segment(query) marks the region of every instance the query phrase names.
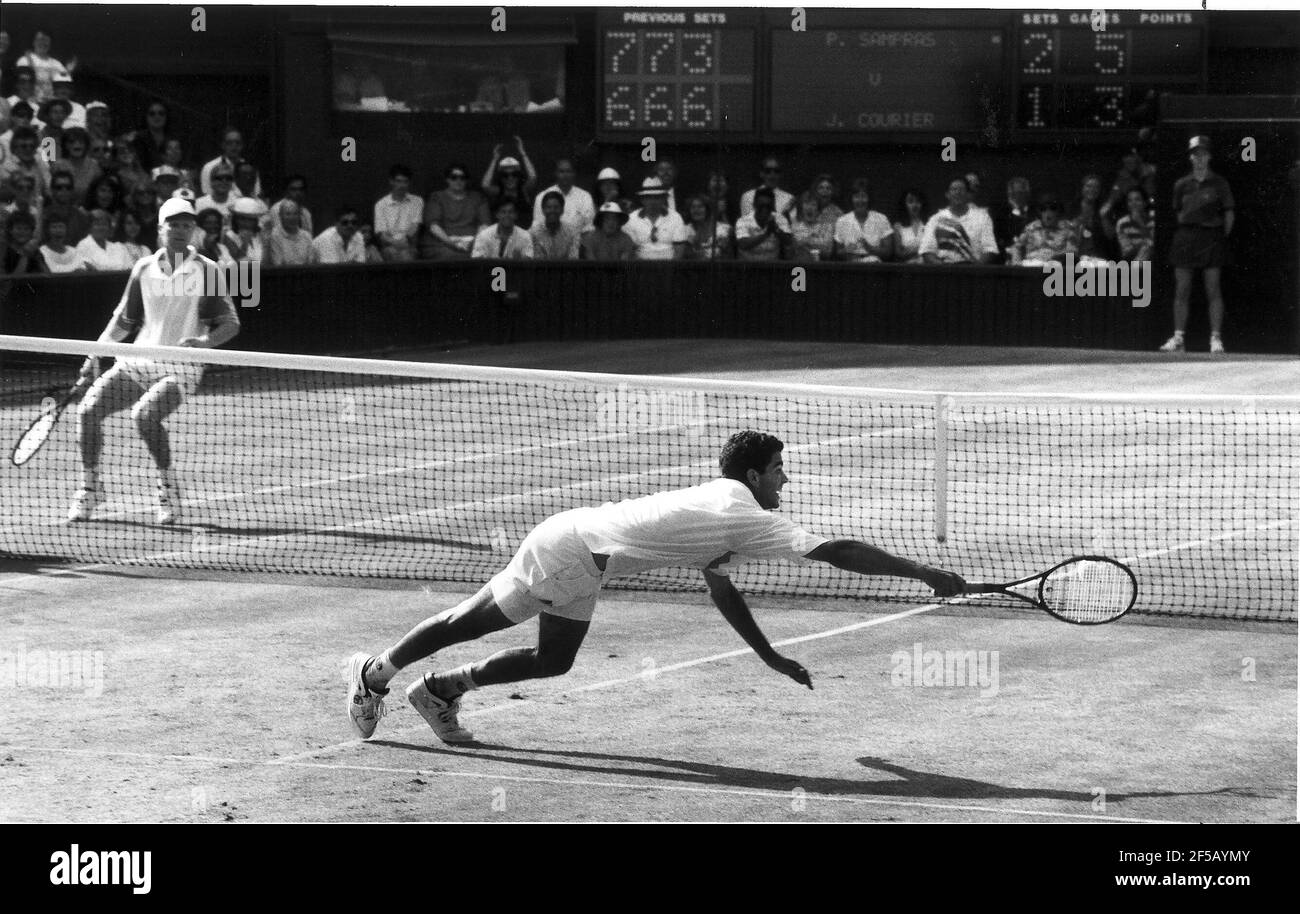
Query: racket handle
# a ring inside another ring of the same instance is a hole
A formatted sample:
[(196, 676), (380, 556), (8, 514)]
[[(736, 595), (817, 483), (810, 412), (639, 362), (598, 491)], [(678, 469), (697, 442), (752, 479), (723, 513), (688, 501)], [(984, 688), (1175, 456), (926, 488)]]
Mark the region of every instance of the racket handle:
[(1004, 591), (1004, 585), (990, 583), (974, 582), (966, 582), (963, 592), (967, 594), (998, 593)]

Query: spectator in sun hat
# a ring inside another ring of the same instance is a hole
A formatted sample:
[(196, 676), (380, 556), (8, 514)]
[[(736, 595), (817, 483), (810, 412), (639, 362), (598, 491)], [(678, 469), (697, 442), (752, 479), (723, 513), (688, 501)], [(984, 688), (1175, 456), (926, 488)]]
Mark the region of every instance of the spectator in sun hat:
[(1225, 352), (1221, 333), (1225, 307), (1221, 287), (1221, 275), (1228, 258), (1227, 240), (1234, 227), (1235, 201), (1228, 181), (1210, 169), (1212, 154), (1210, 138), (1203, 135), (1195, 135), (1188, 140), (1188, 155), (1192, 171), (1174, 183), (1171, 202), (1176, 226), (1169, 250), (1169, 261), (1175, 272), (1174, 333), (1160, 350), (1170, 352), (1185, 351), (1184, 337), (1190, 308), (1191, 288), (1196, 271), (1202, 271), (1210, 322), (1210, 352), (1218, 354)]
[(235, 261), (259, 262), (264, 260), (264, 245), (260, 230), (261, 219), (268, 209), (262, 202), (254, 197), (239, 197), (233, 204), (230, 217), (231, 226), (223, 237), (223, 242)]
[(637, 246), (637, 259), (642, 260), (667, 260), (682, 259), (685, 255), (687, 244), (687, 234), (684, 220), (676, 213), (669, 212), (667, 208), (667, 192), (657, 177), (651, 177), (644, 180), (638, 194), (642, 207), (631, 215), (623, 230), (630, 236)]
[(580, 242), (579, 258), (584, 260), (607, 261), (628, 261), (636, 259), (637, 245), (622, 229), (629, 219), (629, 214), (619, 203), (611, 200), (601, 204), (597, 214), (595, 227), (584, 234)]
[(70, 113), (64, 123), (64, 128), (77, 127), (85, 127), (87, 111), (85, 107), (72, 98), (74, 83), (71, 76), (65, 72), (55, 76), (53, 84), (54, 92), (54, 97), (66, 100), (71, 107)]
[(112, 136), (112, 115), (110, 107), (104, 102), (99, 100), (94, 100), (85, 105), (85, 127), (93, 140), (109, 140)]
[(239, 198), (239, 194), (234, 188), (234, 169), (223, 165), (213, 171), (210, 176), (211, 192), (199, 197), (195, 204), (197, 210), (201, 211), (208, 208), (214, 208), (221, 212), (223, 217), (224, 227), (228, 229), (230, 225), (230, 214), (235, 202)]
[(605, 167), (598, 173), (596, 182), (597, 192), (594, 204), (598, 207), (606, 203), (613, 202), (620, 206), (625, 212), (630, 214), (636, 207), (635, 203), (626, 197), (623, 191), (622, 180), (618, 171), (611, 167)]
[(497, 213), (497, 204), (505, 198), (515, 201), (519, 227), (526, 230), (531, 221), (533, 209), (532, 194), (537, 182), (537, 173), (526, 153), (521, 137), (514, 136), (519, 156), (503, 156), (504, 146), (500, 144), (495, 145), (493, 158), (483, 176), (481, 186), (487, 198), (491, 213)]

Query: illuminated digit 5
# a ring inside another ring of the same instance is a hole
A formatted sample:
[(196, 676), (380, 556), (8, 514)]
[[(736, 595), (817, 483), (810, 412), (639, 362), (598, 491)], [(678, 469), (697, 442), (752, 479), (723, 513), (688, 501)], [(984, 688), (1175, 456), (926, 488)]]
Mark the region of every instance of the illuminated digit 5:
[[(1124, 72), (1125, 64), (1125, 33), (1121, 32), (1105, 33), (1094, 33), (1094, 50), (1099, 59), (1094, 62), (1094, 66), (1100, 74), (1109, 75), (1118, 75)], [(1104, 55), (1111, 55), (1111, 60), (1108, 65), (1100, 58)]]

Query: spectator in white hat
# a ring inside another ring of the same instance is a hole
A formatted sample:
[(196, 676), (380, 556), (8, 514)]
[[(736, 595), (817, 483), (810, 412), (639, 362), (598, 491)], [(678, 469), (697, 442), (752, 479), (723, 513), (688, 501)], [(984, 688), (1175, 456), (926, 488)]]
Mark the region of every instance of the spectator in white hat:
[(515, 203), (519, 227), (526, 230), (530, 222), (533, 210), (532, 195), (537, 183), (537, 173), (526, 153), (522, 140), (519, 136), (514, 136), (520, 158), (501, 155), (505, 147), (501, 144), (495, 145), (493, 158), (483, 176), (481, 186), (487, 198), (490, 209), (495, 215), (499, 201), (510, 199)]
[(584, 260), (603, 261), (631, 261), (636, 259), (638, 245), (622, 230), (629, 218), (627, 211), (615, 201), (609, 201), (602, 204), (598, 212), (595, 228), (583, 235), (580, 245), (579, 257)]
[(60, 73), (54, 77), (53, 85), (54, 97), (66, 100), (71, 107), (70, 113), (63, 125), (65, 129), (72, 127), (86, 127), (87, 108), (72, 98), (74, 86), (74, 82), (71, 76), (66, 73)]
[(231, 228), (224, 234), (223, 241), (233, 259), (237, 261), (259, 262), (264, 260), (264, 245), (260, 233), (260, 222), (267, 208), (261, 201), (253, 197), (240, 197), (235, 201), (231, 210)]
[(112, 140), (112, 117), (110, 107), (103, 101), (95, 100), (85, 105), (85, 127), (93, 140)]
[(637, 208), (634, 202), (625, 196), (622, 185), (622, 180), (618, 171), (611, 167), (605, 167), (598, 173), (596, 183), (597, 193), (595, 202), (602, 206), (606, 203), (614, 203), (620, 206), (624, 212), (629, 214)]
[(542, 191), (535, 203), (533, 214), (533, 226), (541, 225), (544, 220), (542, 208), (545, 195), (554, 192), (560, 194), (563, 199), (563, 211), (561, 222), (573, 230), (576, 238), (591, 228), (595, 218), (595, 204), (591, 195), (586, 190), (575, 185), (576, 171), (573, 160), (567, 157), (562, 157), (556, 160), (555, 175), (556, 183)]
[(667, 260), (682, 259), (685, 255), (688, 239), (685, 224), (680, 216), (667, 210), (667, 193), (658, 179), (651, 176), (643, 182), (639, 194), (642, 207), (630, 216), (624, 230), (637, 245), (637, 255), (639, 260)]
[(39, 30), (34, 35), (32, 48), (15, 62), (15, 67), (30, 67), (34, 73), (35, 95), (40, 102), (45, 102), (54, 96), (53, 85), (55, 78), (61, 74), (68, 75), (75, 69), (77, 59), (71, 58), (66, 65), (51, 55), (52, 39), (47, 32)]

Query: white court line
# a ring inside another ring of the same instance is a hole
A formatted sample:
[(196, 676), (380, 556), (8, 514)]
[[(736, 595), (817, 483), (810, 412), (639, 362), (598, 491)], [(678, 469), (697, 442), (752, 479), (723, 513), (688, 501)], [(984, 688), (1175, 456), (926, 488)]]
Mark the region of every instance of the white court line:
[[(699, 794), (728, 797), (769, 799), (787, 804), (793, 794), (787, 791), (752, 788), (717, 787), (665, 784), (657, 780), (649, 783), (633, 780), (625, 782), (575, 778), (530, 776), (476, 772), (296, 761), (282, 763), (286, 767), (310, 769), (409, 775), (559, 786)], [(1188, 824), (1181, 821), (1055, 811), (990, 807), (967, 804), (928, 802), (914, 800), (851, 796), (806, 791), (801, 795), (807, 799), (856, 805), (898, 807), (954, 812), (976, 812), (1000, 817), (1021, 816), (1117, 823), (1150, 824)], [(104, 750), (100, 751), (12, 745), (0, 747), (0, 751), (20, 751), (78, 756), (143, 758), (159, 761), (193, 761), (201, 757)], [(220, 760), (201, 758), (205, 761), (220, 761), (254, 767), (270, 764), (254, 760)], [(483, 760), (498, 760), (494, 755), (482, 755)], [(647, 770), (646, 775), (656, 774), (656, 770)], [(21, 816), (26, 821), (37, 817)], [(791, 776), (798, 787), (798, 778)], [(628, 777), (640, 777), (636, 772)]]

